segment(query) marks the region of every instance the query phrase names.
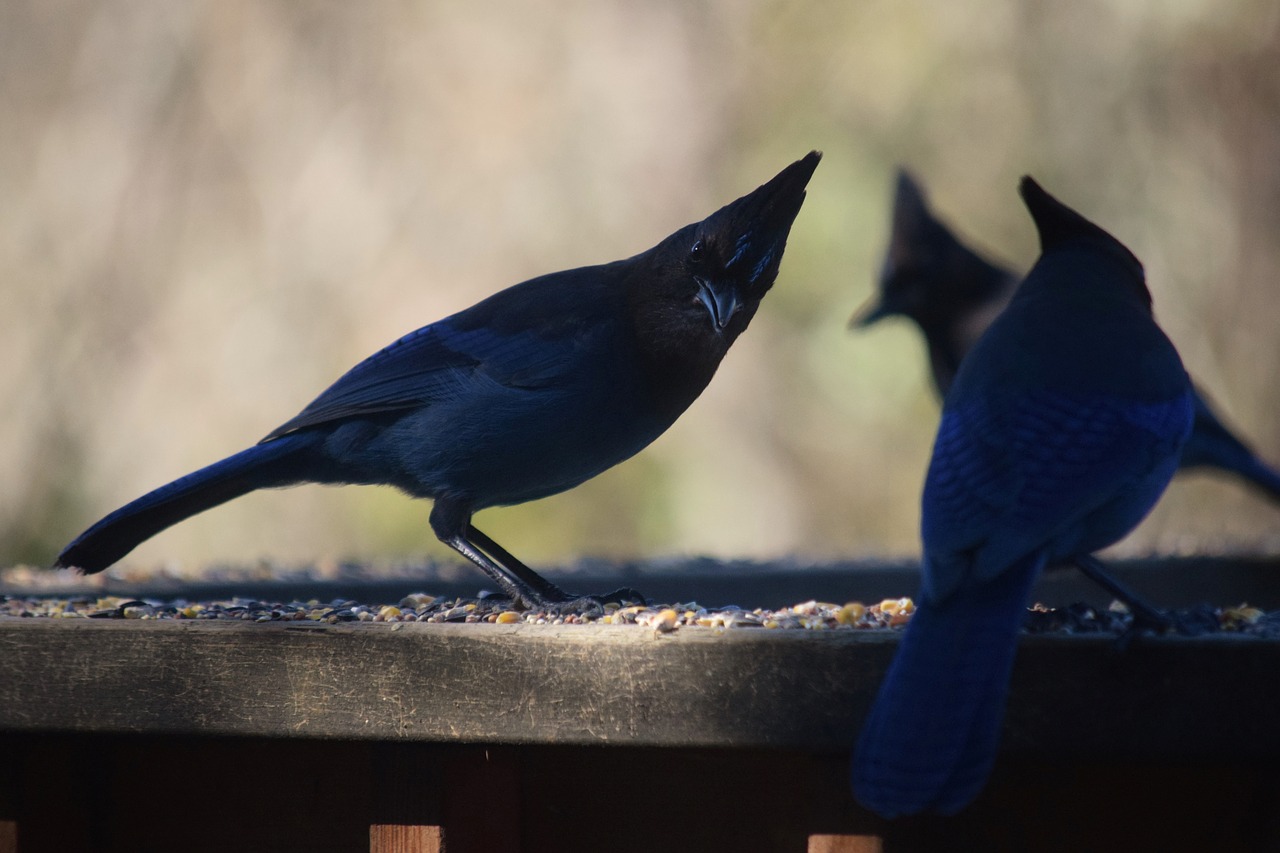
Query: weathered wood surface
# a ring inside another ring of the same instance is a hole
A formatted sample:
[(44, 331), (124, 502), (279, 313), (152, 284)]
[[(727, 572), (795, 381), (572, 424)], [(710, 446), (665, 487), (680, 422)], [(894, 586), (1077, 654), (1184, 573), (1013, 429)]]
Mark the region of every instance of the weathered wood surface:
[(375, 851), (379, 853), (641, 851), (664, 847), (774, 851), (989, 849), (993, 850), (1280, 849), (1280, 785), (1273, 771), (1280, 747), (1274, 709), (1280, 700), (1280, 642), (1236, 635), (1196, 639), (1140, 637), (1122, 652), (1111, 637), (1024, 637), (1013, 681), (1003, 753), (986, 793), (958, 818), (884, 822), (859, 809), (848, 792), (848, 751), (898, 640), (893, 632), (682, 629), (661, 635), (637, 626), (301, 624), (0, 618), (0, 841), (19, 851)]
[[(667, 635), (634, 626), (378, 624), (313, 625), (269, 623), (0, 619), (0, 732), (61, 732), (358, 739), (394, 742), (764, 748), (847, 751), (895, 649), (896, 632), (681, 629)], [(1121, 652), (1113, 637), (1034, 636), (1024, 637), (1013, 679), (1004, 747), (1011, 753), (1070, 756), (1093, 750), (1116, 756), (1279, 755), (1280, 643), (1231, 634), (1198, 639), (1141, 637)]]

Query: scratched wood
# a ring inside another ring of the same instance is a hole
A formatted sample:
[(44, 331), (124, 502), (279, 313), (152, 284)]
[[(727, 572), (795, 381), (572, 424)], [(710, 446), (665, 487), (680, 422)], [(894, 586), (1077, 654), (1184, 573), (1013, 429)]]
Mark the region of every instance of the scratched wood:
[[(361, 739), (401, 742), (768, 748), (847, 751), (895, 648), (897, 635), (889, 632), (682, 629), (666, 636), (636, 626), (358, 625), (318, 626), (272, 623), (0, 619), (0, 730)], [(1272, 710), (1280, 705), (1280, 643), (1222, 634), (1208, 639), (1142, 638), (1120, 652), (1111, 638), (1030, 637), (1023, 640), (1013, 680), (1004, 748), (1013, 754), (1072, 755), (1084, 750), (1143, 756), (1214, 755), (1236, 750), (1258, 755), (1280, 755), (1280, 728)]]
[(0, 640), (0, 840), (27, 853), (71, 850), (410, 851), (650, 851), (658, 847), (776, 851), (991, 849), (1280, 849), (1280, 788), (1273, 779), (1280, 739), (1273, 710), (1280, 701), (1280, 642), (1240, 637), (1139, 639), (1122, 651), (1111, 638), (1030, 637), (1023, 640), (1012, 684), (1004, 750), (987, 791), (960, 817), (886, 823), (858, 809), (848, 791), (848, 750), (894, 650), (896, 633), (683, 629), (664, 636), (636, 626), (336, 625), (2, 619)]
[(865, 702), (893, 651), (892, 637), (816, 637), (758, 630), (718, 635), (706, 628), (663, 635), (635, 626), (360, 625), (304, 626), (300, 623), (176, 622), (16, 619), (0, 623), (0, 730), (49, 730), (514, 743), (553, 743), (691, 746), (806, 744), (820, 747), (847, 744), (853, 713)]

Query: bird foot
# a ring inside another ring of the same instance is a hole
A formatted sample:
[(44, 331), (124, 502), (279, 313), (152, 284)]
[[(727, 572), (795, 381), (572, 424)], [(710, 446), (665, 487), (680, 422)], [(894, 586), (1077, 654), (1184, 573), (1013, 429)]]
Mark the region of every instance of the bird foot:
[(1155, 633), (1163, 633), (1176, 626), (1176, 617), (1169, 612), (1153, 607), (1137, 601), (1126, 602), (1130, 610), (1132, 617), (1129, 630), (1136, 631), (1149, 630)]
[(643, 595), (634, 589), (624, 587), (602, 595), (572, 595), (556, 588), (546, 591), (541, 595), (521, 594), (521, 601), (526, 608), (558, 615), (571, 615), (596, 616), (603, 615), (606, 604), (638, 604), (643, 605), (647, 603)]
[(1145, 632), (1158, 634), (1167, 633), (1176, 633), (1181, 636), (1194, 637), (1215, 631), (1218, 627), (1218, 619), (1212, 607), (1207, 604), (1183, 610), (1157, 610), (1153, 608), (1141, 608), (1133, 611), (1131, 622), (1121, 634), (1117, 642), (1117, 647), (1122, 650), (1128, 647), (1136, 637)]
[(1119, 636), (1116, 642), (1117, 651), (1123, 651), (1129, 647), (1138, 636), (1148, 632), (1156, 634), (1162, 634), (1175, 626), (1175, 619), (1166, 612), (1146, 606), (1141, 606), (1137, 608), (1129, 607), (1132, 615), (1128, 625)]
[(647, 599), (638, 591), (632, 588), (626, 587), (622, 587), (602, 596), (595, 596), (604, 604), (615, 603), (621, 605), (637, 605), (644, 606), (648, 604)]

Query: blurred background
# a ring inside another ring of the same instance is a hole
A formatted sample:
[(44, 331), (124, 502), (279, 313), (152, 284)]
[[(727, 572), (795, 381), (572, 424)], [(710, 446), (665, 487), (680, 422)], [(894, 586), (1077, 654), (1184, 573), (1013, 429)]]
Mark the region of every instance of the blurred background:
[[(892, 557), (918, 554), (918, 498), (937, 416), (921, 341), (903, 320), (851, 335), (845, 321), (869, 297), (885, 242), (894, 169), (906, 163), (926, 185), (937, 213), (988, 255), (1025, 271), (1036, 255), (1035, 235), (1014, 190), (1026, 171), (1126, 242), (1146, 264), (1159, 318), (1224, 417), (1275, 464), (1280, 454), (1280, 6), (1270, 0), (1084, 0), (1080, 2), (790, 2), (719, 0), (564, 0), (560, 2), (118, 2), (11, 0), (0, 5), (0, 392), (0, 564), (48, 564), (62, 545), (101, 515), (148, 490), (252, 443), (291, 416), (354, 363), (402, 334), (532, 275), (630, 256), (760, 184), (813, 147), (826, 152), (794, 229), (778, 283), (700, 401), (646, 452), (569, 493), (524, 506), (482, 512), (479, 526), (529, 562), (546, 565), (588, 557)], [(210, 561), (453, 558), (427, 528), (428, 507), (387, 489), (310, 487), (252, 495), (179, 525), (136, 550), (126, 563), (189, 572)], [(1235, 483), (1199, 473), (1181, 478), (1121, 551), (1277, 551), (1280, 509)]]

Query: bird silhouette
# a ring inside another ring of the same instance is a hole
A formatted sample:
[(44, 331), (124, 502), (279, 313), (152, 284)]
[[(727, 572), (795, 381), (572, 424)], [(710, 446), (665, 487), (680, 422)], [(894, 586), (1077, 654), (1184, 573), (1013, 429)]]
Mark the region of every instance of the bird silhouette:
[(947, 394), (922, 496), (923, 581), (915, 610), (859, 738), (851, 771), (854, 793), (862, 804), (886, 817), (961, 810), (983, 789), (995, 759), (1018, 636), (1035, 579), (1047, 564), (1071, 561), (1092, 577), (1105, 578), (1105, 570), (1091, 554), (1123, 537), (1147, 514), (1169, 482), (1192, 427), (1193, 394), (1177, 352), (1155, 322), (1141, 264), (1120, 242), (1024, 177), (1019, 189), (1039, 232), (1042, 254), (1000, 315), (964, 358)]
[(55, 564), (95, 573), (114, 563), (147, 538), (184, 519), (254, 490), (306, 483), (392, 485), (413, 497), (433, 499), (430, 523), (435, 535), (486, 573), (506, 593), (532, 607), (565, 607), (595, 600), (570, 595), (535, 573), (474, 526), (472, 514), (487, 507), (522, 503), (568, 490), (635, 454), (664, 432), (706, 387), (732, 343), (745, 330), (777, 277), (787, 238), (821, 154), (815, 150), (758, 188), (626, 260), (549, 274), (509, 287), (458, 313), (410, 333), (351, 369), (305, 408), (252, 447), (159, 488), (106, 516), (70, 543)]
[[(923, 187), (904, 169), (897, 176), (890, 241), (880, 271), (877, 294), (850, 322), (864, 328), (890, 316), (904, 316), (915, 322), (924, 336), (928, 350), (933, 380), (940, 396), (945, 395), (963, 358), (1008, 302), (1018, 284), (1020, 277), (961, 242), (949, 227), (930, 210)], [(1208, 401), (1206, 394), (1198, 386), (1195, 390), (1195, 426), (1180, 458), (1180, 469), (1210, 468), (1220, 470), (1253, 486), (1274, 502), (1280, 502), (1280, 472), (1261, 459), (1250, 445), (1227, 427)]]

